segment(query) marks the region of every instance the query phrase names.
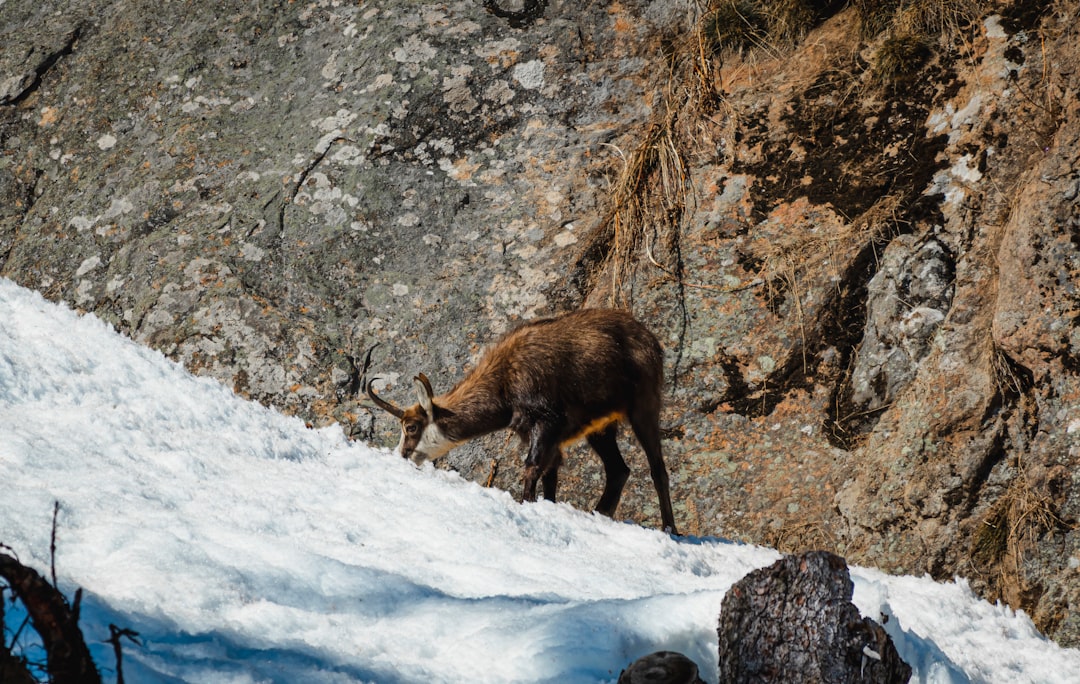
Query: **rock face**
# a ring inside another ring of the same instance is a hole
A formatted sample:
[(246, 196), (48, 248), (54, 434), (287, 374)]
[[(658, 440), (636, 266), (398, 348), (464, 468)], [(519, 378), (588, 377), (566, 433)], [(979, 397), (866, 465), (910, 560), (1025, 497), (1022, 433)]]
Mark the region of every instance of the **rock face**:
[(812, 552), (785, 557), (771, 566), (752, 572), (734, 585), (723, 599), (719, 627), (719, 681), (733, 683), (796, 682), (819, 683), (863, 682), (906, 684), (911, 676), (911, 668), (901, 660), (891, 640), (879, 624), (868, 618), (862, 618), (851, 601), (853, 587), (844, 559), (826, 552)]
[[(733, 29), (723, 2), (372, 1), (288, 3), (6, 0), (0, 36), (0, 274), (109, 321), (119, 330), (247, 396), (320, 425), (339, 422), (350, 435), (392, 445), (396, 427), (357, 397), (363, 353), (378, 341), (371, 372), (384, 378), (382, 393), (398, 402), (421, 370), (445, 392), (487, 343), (521, 320), (589, 305), (629, 306), (666, 346), (665, 451), (680, 530), (770, 543), (786, 551), (827, 547), (854, 561), (900, 572), (966, 576), (985, 597), (1007, 601), (1064, 644), (1080, 645), (1080, 340), (1076, 275), (1080, 269), (1080, 43), (1077, 0), (944, 0), (938, 3), (785, 3), (757, 0), (752, 31)], [(454, 451), (446, 462), (467, 477), (520, 491), (520, 450), (500, 435)], [(590, 508), (603, 475), (598, 458), (570, 449), (559, 487), (574, 506)], [(632, 473), (619, 514), (653, 526), (658, 516), (642, 453), (624, 440)]]

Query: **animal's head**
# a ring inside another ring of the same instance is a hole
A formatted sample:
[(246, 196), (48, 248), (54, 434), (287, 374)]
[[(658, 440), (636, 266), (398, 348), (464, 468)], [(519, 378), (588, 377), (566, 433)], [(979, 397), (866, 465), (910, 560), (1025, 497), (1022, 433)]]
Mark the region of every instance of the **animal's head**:
[(446, 436), (438, 422), (442, 411), (434, 402), (434, 394), (430, 382), (424, 374), (420, 373), (414, 379), (414, 388), (418, 402), (409, 408), (403, 409), (379, 397), (373, 389), (372, 384), (377, 377), (366, 383), (366, 391), (370, 399), (379, 407), (397, 418), (401, 426), (401, 436), (397, 451), (403, 457), (419, 463), (425, 460), (434, 460), (444, 455), (454, 446), (454, 442)]

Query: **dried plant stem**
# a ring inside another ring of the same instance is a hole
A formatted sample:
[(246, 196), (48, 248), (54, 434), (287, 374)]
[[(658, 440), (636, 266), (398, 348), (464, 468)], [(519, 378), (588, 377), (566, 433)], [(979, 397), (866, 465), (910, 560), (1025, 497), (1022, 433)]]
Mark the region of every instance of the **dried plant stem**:
[(497, 458), (492, 458), (489, 467), (489, 473), (484, 485), (485, 488), (491, 488), (494, 484), (498, 471), (499, 464)]

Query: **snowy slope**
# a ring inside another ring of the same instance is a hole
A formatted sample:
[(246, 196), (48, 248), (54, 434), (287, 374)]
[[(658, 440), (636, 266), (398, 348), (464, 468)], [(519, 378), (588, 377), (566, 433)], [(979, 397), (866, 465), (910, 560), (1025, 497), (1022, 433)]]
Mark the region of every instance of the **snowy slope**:
[[(345, 441), (339, 429), (307, 430), (300, 422), (239, 399), (213, 381), (193, 377), (159, 354), (131, 343), (91, 316), (81, 317), (0, 279), (0, 540), (41, 571), (47, 568), (53, 500), (60, 501), (57, 567), (63, 589), (85, 588), (82, 623), (100, 667), (113, 668), (112, 654), (103, 643), (110, 622), (140, 631), (145, 644), (125, 648), (125, 674), (130, 682), (611, 682), (631, 660), (658, 649), (678, 650), (698, 661), (707, 680), (715, 681), (716, 622), (723, 594), (739, 577), (778, 558), (773, 550), (710, 540), (675, 541), (660, 533), (543, 502), (527, 505), (430, 467), (419, 469), (385, 451)], [(1080, 651), (1063, 649), (1039, 636), (1025, 615), (977, 599), (963, 581), (944, 583), (853, 568), (856, 604), (869, 617), (891, 616), (886, 626), (915, 672), (913, 682), (1080, 682)]]

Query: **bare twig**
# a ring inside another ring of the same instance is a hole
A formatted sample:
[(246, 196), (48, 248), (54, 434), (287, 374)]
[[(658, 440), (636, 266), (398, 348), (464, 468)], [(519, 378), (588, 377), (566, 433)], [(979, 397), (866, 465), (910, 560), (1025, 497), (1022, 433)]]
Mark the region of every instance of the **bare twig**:
[(50, 560), (52, 585), (54, 589), (58, 588), (55, 559), (56, 553), (56, 541), (57, 523), (59, 507), (59, 501), (55, 499), (54, 504), (50, 542)]
[(127, 628), (119, 628), (113, 624), (109, 624), (110, 637), (106, 642), (112, 644), (116, 661), (116, 678), (117, 684), (124, 684), (124, 680), (122, 664), (122, 652), (121, 639), (126, 638), (137, 645), (141, 645), (138, 639), (139, 633)]

